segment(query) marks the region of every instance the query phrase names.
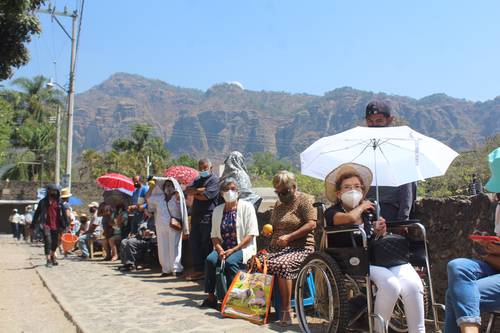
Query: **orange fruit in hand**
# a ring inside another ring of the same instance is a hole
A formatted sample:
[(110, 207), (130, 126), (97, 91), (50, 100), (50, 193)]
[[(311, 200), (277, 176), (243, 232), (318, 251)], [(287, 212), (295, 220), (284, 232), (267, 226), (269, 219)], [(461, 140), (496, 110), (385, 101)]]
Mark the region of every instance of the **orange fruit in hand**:
[(273, 226), (270, 224), (266, 224), (264, 225), (262, 230), (264, 234), (269, 235), (273, 233)]

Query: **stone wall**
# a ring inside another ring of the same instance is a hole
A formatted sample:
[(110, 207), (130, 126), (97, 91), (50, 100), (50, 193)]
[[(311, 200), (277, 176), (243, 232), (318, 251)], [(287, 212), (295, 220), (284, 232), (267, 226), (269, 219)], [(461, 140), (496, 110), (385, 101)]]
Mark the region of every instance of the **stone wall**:
[[(37, 189), (42, 185), (38, 182), (10, 181), (0, 181), (0, 200), (36, 200)], [(86, 203), (93, 201), (99, 201), (102, 196), (103, 189), (98, 186), (96, 182), (74, 182), (72, 185), (72, 194)], [(50, 183), (42, 183), (43, 187), (45, 187)]]
[[(40, 186), (40, 182), (4, 181), (0, 181), (0, 200), (36, 200), (37, 196), (37, 190)], [(86, 205), (92, 201), (101, 201), (103, 190), (94, 182), (76, 182), (72, 184), (72, 194), (82, 200)], [(2, 204), (0, 207), (0, 233), (6, 233), (10, 232), (10, 226), (7, 218), (10, 214), (13, 208), (16, 208), (23, 211), (26, 204)], [(48, 183), (41, 184), (45, 187), (49, 184)], [(75, 208), (79, 211), (79, 206)], [(86, 210), (85, 206), (81, 207)]]
[(494, 213), (495, 205), (491, 197), (484, 194), (470, 197), (466, 196), (440, 199), (423, 199), (418, 203), (416, 214), (425, 226), (427, 230), (427, 235), (429, 247), (432, 276), (434, 281), (434, 290), (439, 302), (444, 302), (444, 295), (447, 285), (447, 280), (446, 265), (449, 260), (459, 257), (477, 257), (477, 253), (472, 241), (467, 238), (476, 229), (492, 233), (494, 226)]

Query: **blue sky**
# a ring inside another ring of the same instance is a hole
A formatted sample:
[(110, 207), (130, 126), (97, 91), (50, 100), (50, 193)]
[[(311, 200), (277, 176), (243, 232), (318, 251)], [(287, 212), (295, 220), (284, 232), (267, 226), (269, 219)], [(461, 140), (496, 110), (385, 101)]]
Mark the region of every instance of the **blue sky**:
[[(245, 1), (167, 0), (134, 1), (130, 0), (86, 0), (85, 4), (76, 78), (76, 90), (80, 93), (101, 82), (116, 72), (128, 72), (159, 79), (178, 86), (206, 89), (215, 83), (239, 80), (247, 89), (311, 93), (319, 95), (339, 87), (348, 86), (359, 89), (420, 98), (435, 93), (445, 93), (451, 96), (478, 101), (488, 100), (500, 95), (500, 1), (430, 0), (413, 1), (389, 0), (341, 1), (249, 0)], [(40, 37), (35, 37), (30, 45), (32, 60), (28, 65), (17, 71), (15, 77), (43, 74), (65, 84), (68, 78), (70, 41), (46, 14), (40, 14), (44, 31)], [(82, 0), (51, 1), (61, 10), (64, 6), (75, 8)], [(63, 19), (69, 29), (71, 20)]]

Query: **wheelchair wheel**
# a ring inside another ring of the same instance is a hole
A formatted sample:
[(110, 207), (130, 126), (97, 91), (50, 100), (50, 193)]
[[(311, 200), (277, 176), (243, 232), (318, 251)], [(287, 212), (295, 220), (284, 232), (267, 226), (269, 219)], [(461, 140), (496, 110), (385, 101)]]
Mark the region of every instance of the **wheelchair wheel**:
[[(308, 256), (305, 260), (302, 268), (298, 276), (295, 287), (295, 308), (300, 326), (303, 332), (325, 332), (329, 333), (344, 332), (347, 325), (349, 312), (348, 308), (347, 293), (344, 283), (344, 276), (334, 259), (324, 252), (315, 252)], [(310, 283), (313, 278), (312, 289)]]
[[(389, 332), (394, 332), (403, 333), (408, 332), (408, 328), (406, 318), (403, 302), (401, 296), (400, 296), (394, 308), (393, 314), (389, 322)], [(424, 291), (423, 299), (424, 301), (424, 318), (428, 318), (430, 308), (429, 293), (429, 288), (424, 278), (422, 280)]]

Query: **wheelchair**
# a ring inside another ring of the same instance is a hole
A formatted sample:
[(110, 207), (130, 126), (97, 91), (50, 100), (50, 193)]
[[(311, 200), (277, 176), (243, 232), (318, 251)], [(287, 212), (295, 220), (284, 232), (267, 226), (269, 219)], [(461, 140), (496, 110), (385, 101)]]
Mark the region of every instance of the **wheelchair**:
[[(306, 258), (296, 280), (294, 289), (295, 309), (302, 332), (373, 332), (376, 320), (385, 332), (408, 332), (404, 308), (401, 297), (397, 301), (391, 319), (387, 322), (380, 316), (373, 313), (374, 301), (376, 294), (376, 286), (370, 281), (369, 268), (369, 260), (370, 256), (367, 236), (364, 230), (356, 225), (327, 226), (324, 214), (325, 208), (324, 203), (315, 203), (318, 213), (318, 226), (317, 234), (321, 235), (324, 246), (317, 250)], [(407, 232), (410, 245), (410, 262), (415, 268), (422, 280), (424, 287), (424, 302), (426, 327), (432, 327), (433, 332), (440, 332), (444, 322), (439, 321), (438, 310), (444, 310), (444, 305), (435, 302), (432, 285), (425, 227), (417, 220), (386, 222), (388, 232), (395, 231), (402, 228)], [(354, 234), (361, 242), (360, 246), (346, 247), (337, 247), (328, 239), (342, 233)]]

